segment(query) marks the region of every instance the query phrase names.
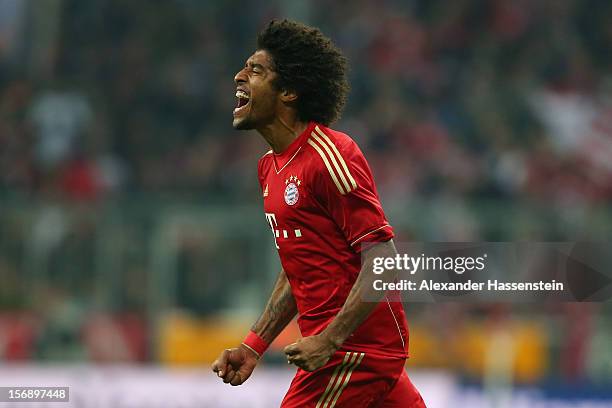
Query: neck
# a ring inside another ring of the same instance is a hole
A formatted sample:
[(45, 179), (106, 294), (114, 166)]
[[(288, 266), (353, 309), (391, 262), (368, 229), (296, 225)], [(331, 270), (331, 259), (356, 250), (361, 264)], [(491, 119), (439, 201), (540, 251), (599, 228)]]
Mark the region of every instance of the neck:
[(307, 122), (302, 122), (295, 118), (292, 120), (286, 120), (279, 116), (273, 121), (273, 122), (266, 126), (257, 130), (270, 145), (274, 153), (281, 153), (286, 150), (293, 141), (307, 128)]

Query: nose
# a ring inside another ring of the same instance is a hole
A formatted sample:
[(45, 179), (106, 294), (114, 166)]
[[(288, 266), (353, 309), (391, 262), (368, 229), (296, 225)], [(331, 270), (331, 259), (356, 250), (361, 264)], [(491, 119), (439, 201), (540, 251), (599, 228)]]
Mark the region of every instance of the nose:
[(234, 82), (238, 85), (239, 85), (242, 83), (246, 82), (246, 76), (245, 78), (244, 68), (237, 73), (236, 74), (234, 78)]

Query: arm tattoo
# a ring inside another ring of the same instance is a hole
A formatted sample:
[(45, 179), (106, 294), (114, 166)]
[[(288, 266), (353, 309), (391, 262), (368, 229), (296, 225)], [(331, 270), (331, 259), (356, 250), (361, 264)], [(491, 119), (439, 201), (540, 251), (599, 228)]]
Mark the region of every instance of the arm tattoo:
[(284, 271), (285, 270), (281, 270), (271, 295), (262, 314), (251, 329), (267, 342), (270, 343), (275, 339), (297, 313), (297, 308), (295, 300), (293, 296), (289, 282)]

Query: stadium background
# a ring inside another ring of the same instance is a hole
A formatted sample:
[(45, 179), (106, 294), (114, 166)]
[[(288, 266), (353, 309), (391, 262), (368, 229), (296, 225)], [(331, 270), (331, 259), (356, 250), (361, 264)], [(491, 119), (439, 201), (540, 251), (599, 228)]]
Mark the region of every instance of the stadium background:
[[(267, 148), (256, 132), (233, 132), (230, 120), (235, 103), (233, 77), (253, 50), (255, 33), (272, 17), (290, 17), (321, 27), (349, 56), (352, 91), (343, 118), (334, 126), (354, 136), (370, 161), (388, 217), (401, 241), (609, 241), (612, 227), (612, 3), (605, 1), (549, 0), (483, 1), (239, 1), (0, 0), (0, 385), (72, 384), (73, 403), (97, 400), (100, 406), (162, 406), (269, 407), (279, 402), (293, 371), (282, 365), (280, 349), (299, 335), (292, 324), (245, 387), (231, 388), (217, 383), (207, 367), (221, 349), (238, 343), (264, 304), (279, 266), (263, 216), (255, 162)], [(610, 304), (578, 304), (522, 305), (408, 304), (412, 356), (407, 368), (431, 407), (469, 406), (612, 407), (612, 309)], [(102, 402), (117, 397), (132, 399), (132, 405)]]

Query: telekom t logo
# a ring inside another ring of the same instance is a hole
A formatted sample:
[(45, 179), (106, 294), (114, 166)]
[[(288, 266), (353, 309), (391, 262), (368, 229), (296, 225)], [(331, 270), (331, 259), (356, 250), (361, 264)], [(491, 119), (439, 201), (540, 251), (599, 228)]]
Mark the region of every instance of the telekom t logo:
[(286, 239), (291, 238), (301, 238), (302, 234), (301, 229), (293, 229), (293, 231), (285, 229), (278, 228), (278, 224), (274, 213), (265, 213), (266, 219), (273, 233), (276, 250), (280, 248), (277, 241), (278, 238)]
[(265, 216), (267, 221), (271, 228), (274, 237), (274, 241), (276, 249), (279, 249), (279, 247), (276, 240), (277, 235), (276, 231), (277, 231), (276, 227), (278, 226), (275, 215), (274, 213), (265, 213)]

